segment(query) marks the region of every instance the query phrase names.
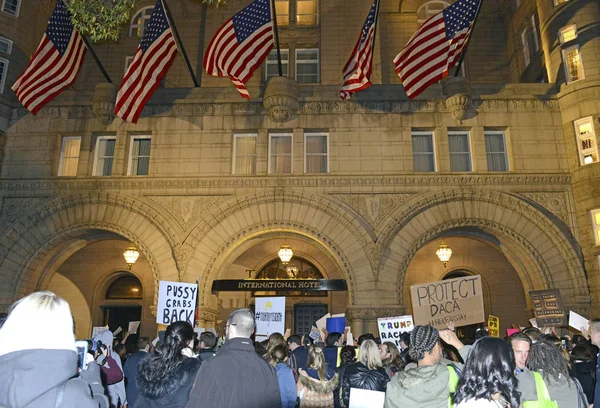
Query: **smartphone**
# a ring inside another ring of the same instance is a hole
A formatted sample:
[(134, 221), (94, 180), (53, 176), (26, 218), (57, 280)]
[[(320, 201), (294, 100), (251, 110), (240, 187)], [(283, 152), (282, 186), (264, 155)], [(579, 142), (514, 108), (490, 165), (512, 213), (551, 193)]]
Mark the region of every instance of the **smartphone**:
[(86, 341), (76, 341), (76, 345), (78, 358), (78, 368), (81, 370), (86, 370), (87, 368), (87, 360), (88, 342)]
[(566, 348), (566, 342), (563, 338), (561, 341), (561, 347), (564, 351)]

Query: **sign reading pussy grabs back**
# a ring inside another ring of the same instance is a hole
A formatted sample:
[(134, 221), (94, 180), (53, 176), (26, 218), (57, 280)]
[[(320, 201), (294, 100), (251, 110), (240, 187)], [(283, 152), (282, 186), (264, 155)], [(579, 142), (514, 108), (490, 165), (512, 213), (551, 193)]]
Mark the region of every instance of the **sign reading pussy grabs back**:
[(194, 327), (194, 316), (197, 303), (198, 287), (196, 284), (166, 281), (160, 281), (158, 299), (157, 318), (156, 323), (167, 325), (177, 321), (186, 321)]
[(453, 322), (457, 327), (484, 322), (485, 320), (481, 279), (480, 275), (474, 275), (423, 284), (410, 286), (413, 309), (413, 317), (416, 324), (423, 325), (431, 325), (439, 329), (448, 328), (448, 323)]

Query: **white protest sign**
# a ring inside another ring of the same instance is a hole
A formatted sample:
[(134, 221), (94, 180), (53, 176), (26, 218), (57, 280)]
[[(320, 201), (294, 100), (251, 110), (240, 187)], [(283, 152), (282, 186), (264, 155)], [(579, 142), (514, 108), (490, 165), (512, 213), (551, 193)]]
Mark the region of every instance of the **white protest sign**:
[(323, 336), (323, 329), (326, 328), (326, 324), (327, 318), (329, 318), (331, 317), (330, 313), (328, 313), (314, 323), (315, 324), (318, 330), (319, 336), (320, 337), (324, 340), (323, 341), (325, 340)]
[(529, 319), (529, 321), (532, 326), (532, 327), (537, 328), (538, 328), (537, 321), (538, 320), (534, 317), (535, 318)]
[(421, 325), (431, 325), (439, 329), (445, 329), (451, 321), (456, 327), (485, 322), (481, 277), (476, 275), (410, 286), (413, 309), (413, 318), (415, 323)]
[(105, 331), (109, 330), (108, 326), (104, 326), (106, 327), (93, 327), (92, 334), (91, 338), (95, 338), (97, 334), (99, 334)]
[(128, 330), (129, 334), (137, 334), (139, 327), (141, 322), (139, 321), (131, 321), (133, 322), (129, 322)]
[(194, 327), (194, 316), (197, 303), (197, 298), (198, 292), (196, 284), (165, 281), (160, 281), (158, 300), (157, 317), (156, 323), (167, 325), (177, 321), (186, 321)]
[(266, 339), (271, 334), (276, 332), (284, 334), (285, 330), (285, 297), (260, 297), (256, 299), (255, 309), (256, 331), (256, 341), (260, 341)]
[(317, 329), (314, 325), (311, 329), (311, 332), (309, 333), (309, 337), (315, 341), (318, 339), (319, 339), (320, 335), (318, 328)]
[(350, 388), (349, 408), (383, 408), (385, 401), (385, 392), (366, 390), (355, 388)]
[(120, 327), (118, 327), (115, 331), (114, 333), (113, 331), (113, 336), (117, 336), (118, 334), (122, 332), (122, 328)]
[(576, 313), (571, 310), (570, 312), (569, 319), (569, 326), (579, 331), (583, 329), (588, 330), (589, 328), (589, 320), (584, 318), (584, 317)]
[(381, 341), (382, 342), (391, 341), (400, 349), (400, 337), (402, 333), (412, 331), (414, 327), (413, 319), (412, 315), (407, 315), (405, 316), (388, 317), (382, 318), (378, 318), (378, 325)]

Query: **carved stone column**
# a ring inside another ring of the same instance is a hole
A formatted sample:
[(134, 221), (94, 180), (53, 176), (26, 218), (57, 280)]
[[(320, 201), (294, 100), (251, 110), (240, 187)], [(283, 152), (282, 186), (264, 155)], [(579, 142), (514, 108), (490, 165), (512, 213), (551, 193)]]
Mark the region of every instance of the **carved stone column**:
[(197, 326), (206, 329), (211, 328), (215, 328), (216, 326), (218, 315), (218, 310), (213, 309), (206, 307), (200, 307), (198, 310)]
[(469, 80), (463, 77), (448, 77), (442, 81), (443, 93), (446, 99), (445, 102), (446, 106), (450, 111), (454, 118), (460, 123), (467, 117), (468, 110), (471, 104), (471, 96), (472, 92), (471, 88), (471, 84)]
[(403, 316), (406, 312), (406, 308), (403, 306), (387, 306), (377, 307), (367, 306), (363, 307), (357, 306), (351, 306), (346, 311), (346, 317), (349, 322), (352, 329), (352, 333), (356, 338), (365, 333), (372, 333), (376, 338), (379, 334), (377, 326), (377, 319), (383, 317)]
[(92, 110), (95, 116), (102, 125), (106, 126), (113, 120), (114, 116), (113, 112), (115, 105), (115, 101), (118, 87), (115, 84), (103, 82), (96, 85), (93, 97), (93, 101)]
[(282, 76), (270, 78), (266, 88), (263, 100), (263, 105), (272, 120), (276, 122), (282, 123), (290, 120), (298, 113), (300, 92), (299, 87), (296, 81), (290, 78)]

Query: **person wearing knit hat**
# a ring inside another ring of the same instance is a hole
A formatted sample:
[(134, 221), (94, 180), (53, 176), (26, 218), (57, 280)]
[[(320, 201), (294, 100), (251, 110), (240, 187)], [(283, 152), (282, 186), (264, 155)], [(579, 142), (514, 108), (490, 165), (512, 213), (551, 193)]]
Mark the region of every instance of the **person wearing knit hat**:
[(450, 375), (447, 365), (451, 363), (462, 369), (462, 365), (444, 359), (442, 353), (443, 349), (440, 340), (456, 348), (465, 361), (470, 350), (470, 346), (464, 346), (452, 330), (444, 330), (438, 331), (435, 327), (428, 326), (415, 326), (410, 335), (409, 357), (417, 363), (408, 364), (404, 371), (397, 373), (388, 384), (386, 392), (385, 403), (385, 408), (447, 408), (450, 391), (449, 383)]

